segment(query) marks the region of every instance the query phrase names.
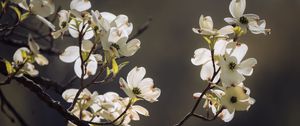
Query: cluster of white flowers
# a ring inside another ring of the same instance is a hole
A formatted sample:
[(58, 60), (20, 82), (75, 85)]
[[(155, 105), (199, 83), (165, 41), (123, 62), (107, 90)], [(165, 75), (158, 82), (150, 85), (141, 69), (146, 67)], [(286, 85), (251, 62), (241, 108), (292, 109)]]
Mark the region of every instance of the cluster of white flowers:
[[(266, 28), (266, 20), (260, 20), (258, 15), (252, 14), (243, 14), (246, 6), (246, 0), (232, 0), (229, 7), (230, 12), (233, 18), (225, 18), (225, 21), (230, 24), (220, 29), (214, 29), (212, 18), (209, 16), (205, 16), (201, 15), (199, 22), (200, 28), (193, 28), (194, 32), (201, 35), (206, 40), (209, 45), (209, 49), (205, 48), (200, 48), (194, 51), (194, 57), (190, 60), (194, 65), (198, 66), (202, 65), (200, 75), (201, 79), (209, 82), (210, 89), (206, 91), (202, 98), (206, 100), (203, 108), (210, 108), (212, 112), (226, 122), (232, 121), (235, 111), (246, 111), (254, 104), (255, 100), (249, 96), (250, 94), (250, 89), (244, 86), (243, 81), (245, 80), (245, 76), (250, 76), (253, 72), (253, 68), (257, 63), (256, 58), (251, 58), (244, 60), (243, 59), (248, 49), (247, 45), (238, 40), (238, 38), (247, 33), (247, 29), (254, 34), (269, 34), (270, 30)], [(199, 98), (202, 93), (194, 93), (194, 98)]]
[[(126, 81), (122, 78), (119, 79), (120, 87), (128, 97), (122, 97), (118, 94), (114, 92), (108, 92), (100, 96), (96, 91), (92, 93), (87, 89), (91, 84), (96, 82), (106, 70), (106, 78), (100, 81), (105, 83), (109, 79), (113, 79), (126, 62), (118, 64), (117, 59), (134, 55), (140, 47), (141, 42), (137, 39), (132, 39), (129, 37), (133, 29), (133, 24), (129, 22), (128, 16), (122, 14), (117, 16), (108, 12), (100, 12), (96, 10), (89, 11), (92, 3), (88, 0), (71, 0), (69, 10), (61, 10), (57, 13), (59, 21), (59, 29), (55, 29), (54, 25), (45, 18), (55, 13), (55, 8), (53, 0), (9, 0), (22, 8), (25, 13), (21, 13), (20, 9), (14, 9), (21, 22), (23, 18), (27, 18), (29, 14), (33, 15), (52, 29), (51, 35), (54, 39), (63, 38), (66, 33), (76, 40), (78, 44), (67, 47), (59, 56), (59, 59), (66, 63), (70, 63), (74, 62), (74, 70), (77, 77), (81, 79), (80, 89), (68, 89), (63, 92), (62, 96), (67, 102), (72, 103), (70, 113), (76, 116), (83, 121), (88, 122), (92, 125), (96, 123), (100, 124), (104, 122), (110, 123), (117, 125), (129, 126), (129, 123), (133, 120), (140, 120), (139, 114), (149, 116), (148, 110), (141, 106), (135, 104), (139, 101), (145, 100), (152, 103), (157, 101), (161, 93), (160, 89), (155, 87), (152, 78), (144, 78), (146, 71), (144, 67), (134, 67), (128, 74)], [(38, 52), (40, 48), (31, 35), (28, 36), (28, 47), (23, 47), (17, 50), (13, 57), (14, 62), (5, 62), (9, 74), (20, 78), (24, 73), (33, 76), (39, 75), (33, 63), (40, 65), (48, 65), (48, 61), (43, 55)], [(84, 85), (84, 81), (97, 73), (100, 75), (94, 77), (91, 83)], [(67, 125), (75, 125), (71, 121)], [(101, 66), (101, 70), (97, 69)]]
[[(70, 63), (75, 61), (74, 69), (77, 76), (81, 78), (82, 72), (81, 63), (83, 58), (84, 64), (84, 79), (88, 78), (89, 75), (94, 75), (96, 72), (98, 64), (103, 64), (107, 63), (112, 65), (116, 64), (116, 58), (127, 57), (134, 55), (140, 47), (141, 42), (137, 39), (133, 39), (128, 42), (129, 36), (133, 29), (132, 23), (129, 23), (127, 15), (119, 15), (117, 16), (111, 13), (107, 12), (91, 11), (89, 14), (88, 9), (90, 9), (91, 5), (90, 1), (82, 0), (73, 0), (70, 5), (71, 10), (62, 10), (58, 13), (59, 15), (59, 25), (60, 29), (52, 33), (53, 37), (57, 38), (63, 35), (68, 31), (70, 35), (74, 38), (78, 38), (81, 45), (77, 46), (71, 46), (66, 48), (64, 52), (60, 55), (60, 59), (66, 63)], [(93, 51), (98, 49), (103, 50), (104, 59), (101, 54), (94, 54)], [(112, 71), (115, 75), (116, 73), (114, 67)]]
[[(102, 95), (100, 95), (96, 92), (91, 93), (88, 89), (84, 89), (80, 94), (77, 102), (75, 106), (71, 112), (78, 117), (86, 121), (92, 121), (90, 122), (100, 123), (104, 120), (110, 121), (116, 125), (129, 126), (129, 124), (132, 120), (137, 121), (135, 120), (140, 120), (139, 114), (146, 116), (150, 116), (148, 110), (143, 107), (138, 105), (134, 105), (137, 101), (141, 100), (145, 100), (151, 102), (156, 102), (161, 93), (160, 89), (154, 87), (153, 79), (149, 78), (144, 78), (146, 72), (145, 68), (141, 67), (136, 67), (128, 73), (127, 79), (127, 83), (123, 78), (120, 78), (120, 86), (129, 97), (120, 97), (118, 93), (112, 92), (108, 92)], [(61, 96), (68, 102), (72, 103), (79, 89), (67, 89)], [(74, 125), (70, 121), (68, 125)]]
[(16, 77), (21, 77), (25, 74), (27, 75), (34, 76), (38, 75), (39, 71), (36, 69), (35, 68), (34, 63), (36, 63), (41, 66), (49, 65), (47, 64), (49, 63), (48, 59), (39, 52), (40, 48), (39, 46), (30, 34), (29, 33), (28, 40), (28, 47), (22, 47), (16, 50), (16, 51), (13, 56), (13, 62), (8, 62), (10, 61), (5, 60), (6, 68), (9, 75), (13, 75)]

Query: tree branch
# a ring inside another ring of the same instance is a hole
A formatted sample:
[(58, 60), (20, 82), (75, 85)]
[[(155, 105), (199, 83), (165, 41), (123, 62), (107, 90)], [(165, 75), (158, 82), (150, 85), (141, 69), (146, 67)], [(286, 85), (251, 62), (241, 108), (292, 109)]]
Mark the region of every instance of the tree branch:
[(29, 126), (24, 120), (21, 116), (15, 109), (7, 99), (3, 93), (1, 89), (0, 90), (1, 106), (2, 111), (7, 114), (7, 115), (11, 120), (13, 123), (14, 121), (14, 119), (8, 115), (9, 114), (7, 113), (6, 113), (3, 107), (3, 105), (6, 105), (9, 110), (10, 110), (20, 123), (22, 126)]

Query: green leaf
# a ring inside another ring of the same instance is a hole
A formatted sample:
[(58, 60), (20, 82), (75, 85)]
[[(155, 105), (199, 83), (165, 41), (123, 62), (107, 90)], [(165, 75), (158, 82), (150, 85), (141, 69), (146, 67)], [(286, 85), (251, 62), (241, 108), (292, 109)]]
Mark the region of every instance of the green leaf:
[(10, 6), (10, 8), (14, 10), (19, 20), (20, 22), (21, 20), (21, 15), (22, 15), (20, 10), (16, 7), (14, 6)]
[(119, 71), (119, 67), (115, 59), (116, 58), (112, 59), (112, 71), (114, 76), (116, 76)]
[(14, 72), (14, 68), (13, 68), (11, 63), (9, 61), (5, 60), (4, 60), (6, 68), (8, 75), (13, 73)]
[(125, 61), (127, 62), (124, 62), (120, 64), (119, 65), (119, 71), (127, 65), (129, 64), (129, 61)]
[(110, 68), (108, 67), (106, 67), (106, 78), (108, 78), (111, 73)]
[(27, 17), (28, 19), (28, 17), (30, 14), (30, 12), (25, 12), (25, 13), (21, 15), (20, 20), (21, 21), (25, 20)]
[(204, 40), (209, 44), (211, 43), (211, 41), (207, 36), (203, 36)]

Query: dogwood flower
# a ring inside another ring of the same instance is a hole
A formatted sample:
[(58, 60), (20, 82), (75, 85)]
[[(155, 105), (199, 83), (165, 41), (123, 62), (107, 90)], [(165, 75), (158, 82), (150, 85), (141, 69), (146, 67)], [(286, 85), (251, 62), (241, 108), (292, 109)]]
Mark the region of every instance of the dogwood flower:
[(98, 66), (98, 61), (101, 60), (102, 60), (102, 56), (99, 54), (92, 54), (88, 57), (88, 55), (92, 49), (93, 45), (94, 45), (91, 41), (87, 40), (85, 40), (82, 42), (82, 46), (81, 50), (84, 61), (85, 60), (88, 58), (88, 60), (87, 60), (83, 70), (81, 69), (81, 64), (80, 51), (78, 46), (71, 46), (67, 47), (63, 53), (59, 56), (60, 60), (67, 63), (71, 63), (75, 61), (74, 68), (74, 70), (76, 74), (80, 79), (83, 71), (84, 71), (85, 74), (83, 78), (85, 79), (89, 77), (87, 76), (93, 75), (95, 74)]
[(248, 29), (254, 34), (258, 34), (262, 33), (266, 34), (270, 31), (269, 29), (265, 29), (266, 24), (265, 20), (260, 20), (259, 16), (255, 14), (244, 14), (244, 13), (246, 6), (246, 0), (232, 0), (229, 7), (230, 12), (233, 18), (228, 17), (224, 19), (226, 22), (232, 25), (236, 25), (241, 26), (241, 27), (243, 30), (243, 32), (247, 32), (247, 28)]
[(235, 31), (233, 31), (233, 27), (231, 26), (226, 26), (218, 30), (216, 29), (214, 29), (213, 25), (213, 21), (211, 17), (209, 16), (203, 17), (205, 16), (201, 15), (199, 21), (200, 30), (199, 28), (194, 28), (192, 29), (195, 33), (203, 35), (212, 36), (216, 36), (223, 37), (229, 34), (231, 34)]
[[(214, 73), (214, 71), (212, 59), (212, 55), (210, 50), (205, 48), (200, 48), (194, 51), (194, 57), (190, 59), (192, 63), (197, 66), (203, 65), (200, 74), (200, 76), (202, 80), (206, 80), (214, 82), (217, 82), (219, 79), (220, 75), (219, 73), (215, 76), (214, 80), (211, 80)], [(220, 39), (215, 43), (214, 48), (214, 57), (216, 57), (223, 56), (225, 53), (226, 47), (229, 42), (225, 40), (221, 39)], [(218, 58), (215, 58), (215, 64), (214, 62), (215, 68), (215, 70), (218, 70), (219, 68), (218, 62)]]
[(27, 74), (31, 76), (35, 76), (38, 75), (39, 72), (36, 70), (34, 65), (32, 64), (36, 62), (37, 64), (42, 66), (47, 65), (48, 65), (49, 62), (46, 57), (43, 56), (39, 51), (40, 47), (39, 46), (32, 37), (30, 34), (28, 37), (28, 44), (29, 48), (25, 47), (20, 47), (22, 48), (17, 49), (13, 56), (14, 64), (14, 65), (19, 67), (21, 64), (25, 64), (23, 66), (18, 72), (16, 76), (20, 77), (21, 76), (24, 74)]
[[(87, 110), (90, 107), (94, 104), (98, 95), (98, 94), (96, 91), (92, 93), (87, 89), (83, 89), (83, 90), (80, 94), (78, 98), (78, 100), (73, 109), (72, 111), (71, 109), (71, 113), (75, 115), (75, 116), (79, 118), (81, 112), (81, 119), (86, 121), (99, 122), (100, 122), (100, 117), (95, 117), (93, 113)], [(67, 89), (67, 90), (63, 92), (62, 96), (68, 103), (72, 103), (78, 91), (78, 89)], [(68, 124), (68, 126), (76, 126), (76, 125), (69, 121)]]
[(70, 12), (66, 10), (60, 10), (58, 13), (59, 25), (60, 29), (54, 32), (52, 32), (52, 35), (54, 39), (56, 39), (61, 36), (67, 31), (68, 31), (69, 24)]
[(141, 42), (139, 41), (141, 40), (136, 39), (130, 40), (132, 41), (127, 42), (127, 38), (125, 37), (124, 37), (120, 39), (115, 43), (103, 43), (103, 45), (102, 45), (104, 50), (108, 50), (113, 52), (115, 56), (119, 58), (119, 57), (124, 56), (128, 57), (133, 55), (137, 52), (140, 47)]
[[(96, 91), (92, 93), (87, 89), (84, 89), (80, 94), (78, 98), (79, 99), (77, 104), (75, 106), (73, 110), (72, 111), (84, 110), (91, 106), (96, 100), (96, 98), (98, 95), (98, 93)], [(69, 89), (65, 90), (62, 94), (62, 96), (66, 102), (71, 103), (72, 103), (75, 98), (76, 95), (78, 91), (78, 89)]]
[(24, 9), (25, 10), (29, 11), (33, 14), (35, 14), (37, 18), (45, 24), (54, 31), (55, 31), (55, 26), (50, 22), (46, 19), (43, 17), (47, 17), (49, 16), (55, 12), (55, 6), (53, 0), (29, 0), (29, 3), (27, 3), (27, 0), (23, 0), (21, 1), (16, 1), (20, 7)]
[(245, 111), (249, 109), (252, 104), (254, 104), (255, 100), (253, 98), (249, 97), (249, 93), (251, 92), (246, 92), (246, 91), (243, 87), (239, 86), (232, 86), (234, 87), (229, 87), (224, 91), (225, 95), (224, 94), (221, 98), (222, 105), (223, 104), (229, 112), (230, 113), (232, 113), (236, 111)]
[(71, 36), (75, 38), (77, 38), (81, 35), (79, 34), (83, 35), (83, 39), (85, 40), (89, 40), (90, 39), (94, 36), (94, 32), (92, 28), (90, 26), (87, 21), (86, 21), (81, 18), (75, 18), (70, 20), (68, 29)]
[(223, 86), (227, 87), (229, 86), (238, 84), (245, 80), (245, 77), (242, 75), (248, 76), (252, 75), (253, 71), (253, 68), (257, 63), (256, 59), (252, 58), (247, 59), (241, 62), (234, 56), (229, 56), (227, 53), (220, 61), (221, 72), (220, 76), (222, 83), (223, 81)]
[(159, 88), (155, 88), (154, 85), (153, 80), (150, 78), (142, 78), (145, 76), (146, 72), (145, 68), (143, 67), (135, 67), (129, 72), (127, 78), (127, 82), (122, 78), (120, 78), (119, 82), (122, 90), (131, 98), (139, 98), (144, 99), (150, 102), (154, 102), (158, 101), (157, 99), (160, 95), (161, 91)]

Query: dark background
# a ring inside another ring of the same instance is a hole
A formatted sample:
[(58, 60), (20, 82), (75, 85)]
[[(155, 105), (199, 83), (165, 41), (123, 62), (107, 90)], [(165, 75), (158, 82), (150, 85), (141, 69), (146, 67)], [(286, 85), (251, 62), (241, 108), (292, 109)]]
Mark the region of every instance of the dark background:
[[(154, 79), (156, 85), (163, 90), (158, 102), (151, 104), (144, 102), (139, 102), (150, 111), (150, 117), (145, 118), (143, 116), (139, 122), (130, 123), (135, 126), (169, 126), (173, 125), (181, 119), (190, 110), (194, 103), (191, 95), (195, 92), (199, 92), (204, 89), (205, 84), (200, 78), (199, 74), (201, 67), (194, 66), (190, 61), (195, 49), (202, 47), (207, 47), (204, 41), (197, 35), (193, 33), (191, 29), (198, 26), (198, 20), (201, 14), (212, 16), (216, 28), (219, 28), (227, 24), (222, 19), (230, 15), (228, 8), (230, 0), (92, 0), (94, 10), (105, 11), (111, 12), (115, 14), (126, 14), (134, 25), (135, 30), (145, 22), (149, 16), (153, 18), (149, 29), (139, 37), (142, 43), (141, 48), (136, 54), (128, 59), (131, 63), (122, 72), (119, 76), (126, 77), (128, 72), (135, 66), (142, 66), (146, 67), (147, 72), (146, 76)], [(300, 0), (248, 0), (247, 3), (246, 13), (254, 13), (267, 20), (267, 27), (272, 29), (272, 34), (268, 36), (248, 34), (240, 40), (246, 43), (249, 48), (246, 58), (255, 57), (258, 61), (254, 73), (251, 77), (247, 77), (245, 85), (251, 89), (251, 96), (255, 98), (256, 102), (251, 108), (249, 112), (237, 112), (234, 119), (228, 123), (224, 123), (218, 119), (217, 121), (207, 122), (196, 119), (190, 119), (184, 126), (204, 125), (209, 126), (229, 125), (234, 126), (299, 126), (300, 103), (299, 84), (299, 58), (299, 24)], [(9, 99), (29, 124), (33, 126), (59, 126), (64, 125), (64, 119), (55, 111), (42, 102), (32, 93), (21, 85), (15, 84), (1, 87)], [(47, 56), (50, 61), (50, 65), (45, 67), (40, 67), (41, 75), (46, 76), (60, 83), (65, 83), (70, 77), (74, 76), (73, 64), (67, 64), (62, 62), (55, 56)], [(101, 93), (109, 91), (115, 91), (125, 96), (116, 82), (107, 85), (90, 88)], [(16, 48), (0, 44), (0, 52), (3, 57), (12, 57)], [(56, 47), (62, 50), (69, 45), (75, 44), (75, 40), (56, 41)], [(7, 118), (0, 112), (0, 126), (16, 126), (20, 124), (11, 124)], [(69, 9), (69, 1), (65, 0), (56, 1), (57, 5), (62, 5), (64, 9)], [(58, 94), (50, 93), (56, 100), (62, 100)]]

